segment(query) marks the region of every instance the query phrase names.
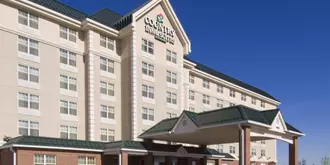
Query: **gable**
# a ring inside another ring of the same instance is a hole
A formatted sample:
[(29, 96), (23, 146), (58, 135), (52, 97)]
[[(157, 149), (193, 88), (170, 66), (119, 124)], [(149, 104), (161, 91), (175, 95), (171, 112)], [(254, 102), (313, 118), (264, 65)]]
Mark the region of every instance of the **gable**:
[(271, 126), (271, 129), (274, 130), (278, 131), (283, 132), (287, 130), (286, 125), (282, 116), (280, 112), (279, 112), (274, 119)]
[(152, 0), (143, 6), (133, 13), (133, 23), (137, 31), (145, 36), (150, 37), (150, 36), (166, 44), (173, 45), (176, 47), (180, 46), (182, 50), (182, 54), (189, 54), (191, 50), (190, 46), (190, 42), (183, 29), (170, 4), (167, 0)]
[(197, 128), (197, 127), (193, 121), (184, 113), (183, 113), (176, 124), (177, 125), (173, 128), (172, 132), (175, 134), (177, 133), (179, 134), (184, 133), (195, 132)]
[(177, 151), (178, 154), (183, 155), (188, 154), (188, 153), (184, 148), (182, 145)]

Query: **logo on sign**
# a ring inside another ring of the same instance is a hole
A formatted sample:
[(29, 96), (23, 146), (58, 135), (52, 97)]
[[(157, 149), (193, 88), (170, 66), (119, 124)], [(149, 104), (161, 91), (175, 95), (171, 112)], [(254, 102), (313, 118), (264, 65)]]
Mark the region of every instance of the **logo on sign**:
[(156, 39), (161, 41), (165, 43), (169, 43), (174, 44), (174, 38), (175, 30), (165, 26), (163, 23), (164, 23), (164, 18), (163, 14), (158, 14), (156, 17), (156, 21), (148, 17), (145, 17), (145, 31), (150, 34), (154, 35)]

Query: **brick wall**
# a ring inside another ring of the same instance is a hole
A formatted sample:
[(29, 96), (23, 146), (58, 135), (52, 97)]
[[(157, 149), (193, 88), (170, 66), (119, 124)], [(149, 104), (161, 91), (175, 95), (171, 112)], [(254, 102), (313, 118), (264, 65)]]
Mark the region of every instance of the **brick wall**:
[(12, 165), (13, 163), (13, 155), (12, 151), (11, 151), (8, 149), (2, 149), (4, 150), (0, 150), (0, 165)]
[(239, 164), (238, 160), (229, 161), (227, 160), (222, 160), (222, 164), (233, 165), (238, 165)]
[[(101, 153), (96, 153), (80, 152), (57, 150), (49, 150), (31, 149), (18, 149), (17, 152), (17, 165), (34, 165), (34, 155), (36, 154), (55, 155), (56, 157), (56, 164), (59, 165), (77, 165), (78, 163), (78, 157), (80, 156), (84, 156), (95, 157), (96, 159), (96, 165), (102, 165)], [(6, 165), (13, 165), (11, 164), (3, 164)]]

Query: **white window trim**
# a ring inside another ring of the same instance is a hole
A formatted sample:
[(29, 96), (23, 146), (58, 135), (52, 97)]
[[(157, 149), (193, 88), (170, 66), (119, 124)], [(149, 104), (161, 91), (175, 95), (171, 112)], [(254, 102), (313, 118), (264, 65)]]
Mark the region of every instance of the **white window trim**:
[[(39, 41), (35, 40), (33, 41), (36, 41), (38, 45), (37, 47), (38, 51), (38, 55), (37, 56), (32, 54), (30, 54), (30, 43), (31, 41), (29, 40), (34, 40), (27, 37), (21, 36), (17, 36), (17, 48), (18, 56), (19, 58), (31, 61), (38, 63), (40, 63), (40, 58), (39, 45)], [(28, 49), (28, 53), (19, 51), (20, 37), (25, 38), (28, 40), (28, 44), (27, 45)]]
[[(38, 163), (36, 163), (36, 155), (43, 156), (44, 158), (43, 159), (44, 161), (42, 165), (56, 165), (56, 155), (44, 154), (34, 154), (34, 159), (33, 157), (34, 160), (33, 165), (37, 165), (35, 164), (41, 165)], [(47, 156), (53, 156), (55, 161), (54, 163), (47, 163)]]
[(31, 122), (38, 123), (38, 136), (40, 136), (40, 123), (35, 121), (26, 120), (18, 120), (18, 128), (17, 126), (18, 130), (17, 129), (19, 136), (20, 134), (19, 133), (20, 125), (19, 127), (19, 122), (22, 121), (26, 122), (27, 121), (28, 123), (28, 129), (27, 127), (28, 131), (28, 136), (31, 136), (30, 132), (31, 130)]
[[(26, 13), (27, 15), (27, 25), (23, 24), (20, 23), (19, 20), (18, 21), (19, 24), (25, 26), (26, 26), (34, 30), (39, 30), (39, 20), (39, 16), (38, 16), (34, 14), (30, 14), (32, 13), (22, 10), (18, 10), (18, 19), (20, 18), (21, 17), (20, 12)], [(38, 27), (38, 28), (35, 28), (31, 27), (30, 22), (31, 21), (33, 21), (37, 23)], [(37, 18), (36, 19), (36, 20), (31, 19), (31, 15)]]
[[(114, 142), (115, 140), (115, 130), (114, 129), (102, 128), (100, 130), (100, 140), (104, 142), (112, 142), (109, 140), (109, 136), (113, 136), (114, 138)], [(108, 140), (102, 140), (101, 136), (102, 138), (102, 135), (105, 135), (107, 139)], [(106, 130), (106, 134), (102, 134), (102, 130)], [(113, 134), (110, 134), (110, 132), (113, 132)]]
[[(60, 137), (61, 139), (61, 134), (62, 132), (61, 127), (64, 126), (62, 127), (67, 127), (68, 128), (68, 132), (64, 132), (62, 133), (67, 133), (68, 135), (68, 139), (72, 139), (70, 136), (71, 132), (72, 133), (71, 129), (74, 128), (76, 128), (77, 132), (76, 130), (76, 136), (78, 140), (79, 138), (78, 137), (78, 133), (79, 131), (77, 126), (62, 125), (60, 125), (60, 129), (59, 134), (60, 132)], [(75, 138), (74, 140), (76, 140)]]

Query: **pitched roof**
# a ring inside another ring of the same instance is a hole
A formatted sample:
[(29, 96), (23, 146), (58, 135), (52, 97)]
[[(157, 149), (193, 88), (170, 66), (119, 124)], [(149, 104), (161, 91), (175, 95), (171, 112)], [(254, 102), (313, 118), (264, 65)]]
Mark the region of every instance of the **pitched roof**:
[(104, 8), (93, 14), (88, 17), (96, 21), (109, 27), (114, 27), (114, 24), (122, 18), (122, 16), (121, 15), (110, 10), (106, 8)]
[(81, 11), (71, 7), (67, 5), (56, 0), (28, 0), (30, 1), (37, 4), (60, 13), (69, 17), (77, 20), (80, 21), (84, 20), (88, 15), (85, 13)]
[(84, 149), (88, 149), (103, 150), (106, 143), (100, 142), (91, 141), (77, 140), (64, 139), (45, 137), (25, 136), (18, 136), (20, 137), (13, 138), (9, 140), (10, 141), (6, 143), (2, 146), (13, 145), (24, 145), (43, 146), (60, 147), (71, 148)]
[[(268, 125), (270, 126), (279, 111), (278, 109), (273, 110), (261, 111), (241, 105), (230, 107), (199, 113), (192, 112), (188, 111), (184, 111), (183, 114), (185, 114), (195, 123), (197, 127), (208, 126), (217, 124), (221, 124), (237, 122), (246, 121), (253, 121), (262, 124)], [(179, 118), (174, 118), (170, 119), (166, 119), (160, 122), (155, 125), (150, 129), (141, 134), (140, 136), (151, 134), (171, 131)], [(296, 132), (301, 133), (301, 132), (286, 122), (288, 130)]]
[(137, 141), (114, 141), (116, 142), (111, 142), (106, 144), (106, 148), (121, 148), (134, 149), (143, 150), (145, 149), (142, 143)]
[(266, 97), (272, 99), (276, 101), (280, 101), (268, 93), (258, 88), (248, 84), (244, 82), (234, 78), (230, 76), (220, 72), (205, 65), (190, 59), (187, 56), (183, 57), (187, 60), (196, 64), (195, 68), (199, 70), (226, 81), (239, 86)]

